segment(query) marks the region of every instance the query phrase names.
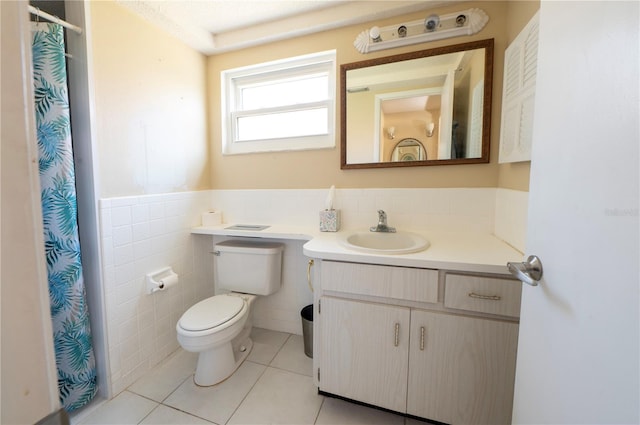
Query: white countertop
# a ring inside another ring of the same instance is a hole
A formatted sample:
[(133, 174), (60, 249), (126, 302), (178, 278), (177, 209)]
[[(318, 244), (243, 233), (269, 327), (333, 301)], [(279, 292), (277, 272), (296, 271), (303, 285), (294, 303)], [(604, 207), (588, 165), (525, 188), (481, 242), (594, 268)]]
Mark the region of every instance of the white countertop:
[[(263, 230), (236, 230), (227, 228), (240, 223), (223, 223), (223, 224), (212, 226), (203, 226), (192, 228), (192, 233), (197, 234), (228, 236), (267, 238), (280, 239), (303, 240), (310, 240), (317, 236), (320, 232), (315, 232), (306, 227), (301, 227), (286, 225), (268, 225), (269, 227)], [(260, 225), (265, 223), (251, 223), (251, 225)]]
[(397, 255), (376, 254), (353, 251), (342, 246), (339, 240), (344, 235), (361, 229), (345, 229), (338, 232), (324, 232), (306, 227), (283, 225), (273, 225), (263, 230), (231, 230), (226, 228), (234, 224), (225, 223), (217, 226), (204, 226), (192, 228), (192, 233), (196, 234), (298, 240), (307, 240), (303, 247), (304, 254), (309, 257), (330, 260), (413, 267), (502, 274), (509, 275), (506, 265), (508, 261), (518, 262), (523, 261), (523, 254), (501, 240), (490, 234), (463, 232), (451, 232), (439, 230), (410, 231), (429, 239), (430, 245), (426, 250), (416, 253)]

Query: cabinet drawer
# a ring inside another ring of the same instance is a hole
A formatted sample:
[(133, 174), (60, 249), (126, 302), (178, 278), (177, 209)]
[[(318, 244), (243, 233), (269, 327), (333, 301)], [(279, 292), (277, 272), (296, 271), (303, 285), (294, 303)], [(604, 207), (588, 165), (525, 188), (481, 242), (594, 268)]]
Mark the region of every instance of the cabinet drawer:
[(446, 274), (444, 301), (445, 307), (513, 317), (519, 317), (522, 285), (519, 281), (504, 279), (463, 275)]
[(436, 303), (438, 296), (438, 270), (433, 270), (402, 267), (323, 261), (321, 268), (321, 283), (323, 290), (381, 297), (422, 302)]

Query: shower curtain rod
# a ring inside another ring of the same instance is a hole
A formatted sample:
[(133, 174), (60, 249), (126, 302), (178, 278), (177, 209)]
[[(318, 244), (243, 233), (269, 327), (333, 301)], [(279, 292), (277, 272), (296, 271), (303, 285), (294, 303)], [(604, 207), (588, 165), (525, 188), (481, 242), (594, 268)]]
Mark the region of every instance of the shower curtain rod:
[(30, 13), (46, 19), (54, 23), (60, 24), (60, 25), (77, 33), (78, 34), (82, 34), (83, 30), (79, 27), (69, 23), (55, 16), (45, 12), (31, 5), (28, 6)]

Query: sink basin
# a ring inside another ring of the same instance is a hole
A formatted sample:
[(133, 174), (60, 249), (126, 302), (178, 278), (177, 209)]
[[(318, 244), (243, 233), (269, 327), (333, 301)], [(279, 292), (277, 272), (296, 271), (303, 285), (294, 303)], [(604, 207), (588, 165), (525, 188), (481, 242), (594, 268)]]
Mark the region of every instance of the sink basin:
[(430, 243), (420, 235), (404, 232), (388, 233), (378, 232), (362, 231), (348, 234), (340, 240), (341, 244), (345, 247), (356, 251), (383, 254), (403, 254), (419, 252), (428, 248)]

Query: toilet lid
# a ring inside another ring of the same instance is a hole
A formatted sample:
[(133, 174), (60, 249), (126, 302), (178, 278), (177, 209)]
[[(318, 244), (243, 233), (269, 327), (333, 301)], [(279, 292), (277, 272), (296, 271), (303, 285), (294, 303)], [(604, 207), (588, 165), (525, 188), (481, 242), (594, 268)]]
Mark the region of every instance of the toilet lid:
[(184, 313), (179, 322), (180, 327), (189, 331), (197, 331), (209, 329), (220, 325), (228, 321), (237, 315), (241, 310), (244, 304), (244, 300), (239, 297), (224, 295), (218, 295), (206, 299), (199, 302), (190, 308)]

